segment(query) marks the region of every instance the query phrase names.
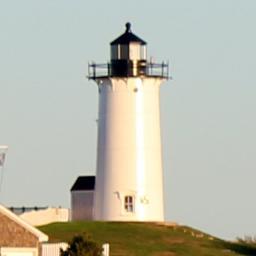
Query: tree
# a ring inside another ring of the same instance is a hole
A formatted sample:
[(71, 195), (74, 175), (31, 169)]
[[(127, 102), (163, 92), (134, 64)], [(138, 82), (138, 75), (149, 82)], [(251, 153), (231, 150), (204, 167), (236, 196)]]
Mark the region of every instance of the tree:
[(88, 234), (81, 234), (79, 235), (75, 235), (69, 243), (69, 244), (68, 248), (64, 251), (65, 250), (61, 250), (61, 256), (102, 256), (102, 247), (98, 245), (95, 241), (92, 240)]

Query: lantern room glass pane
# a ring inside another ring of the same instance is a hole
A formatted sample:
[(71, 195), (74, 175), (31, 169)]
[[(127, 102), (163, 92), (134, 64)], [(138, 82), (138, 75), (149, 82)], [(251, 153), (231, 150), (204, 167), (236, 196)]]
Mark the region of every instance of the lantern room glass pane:
[(142, 60), (146, 60), (147, 58), (147, 50), (146, 45), (141, 45), (140, 48), (140, 59)]
[(134, 60), (140, 60), (141, 56), (139, 55), (141, 55), (140, 51), (141, 45), (137, 43), (131, 43), (129, 46), (129, 59)]
[(127, 59), (128, 61), (129, 57), (129, 45), (119, 45), (120, 49), (120, 56), (118, 56), (119, 58), (117, 59)]
[(111, 59), (116, 60), (114, 59), (118, 59), (118, 45), (112, 45), (111, 48)]

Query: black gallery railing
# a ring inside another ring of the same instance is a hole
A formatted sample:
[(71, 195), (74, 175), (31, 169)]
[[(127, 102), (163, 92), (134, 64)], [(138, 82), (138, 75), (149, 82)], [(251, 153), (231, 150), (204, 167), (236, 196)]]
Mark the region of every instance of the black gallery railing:
[(144, 77), (142, 76), (149, 77), (156, 77), (165, 79), (169, 79), (169, 64), (165, 62), (159, 63), (155, 63), (143, 61), (136, 62), (128, 61), (123, 61), (117, 60), (119, 61), (113, 61), (110, 63), (101, 64), (91, 63), (88, 64), (88, 79), (97, 79), (111, 77)]

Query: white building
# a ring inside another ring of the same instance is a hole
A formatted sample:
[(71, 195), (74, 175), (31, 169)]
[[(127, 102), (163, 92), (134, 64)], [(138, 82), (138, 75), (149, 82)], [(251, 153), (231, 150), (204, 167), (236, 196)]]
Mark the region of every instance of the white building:
[(89, 79), (93, 79), (97, 83), (99, 94), (97, 161), (96, 183), (94, 203), (94, 220), (140, 221), (164, 221), (163, 188), (161, 144), (160, 127), (159, 94), (160, 85), (168, 78), (168, 64), (163, 63), (158, 64), (147, 61), (147, 53), (146, 42), (131, 32), (131, 25), (127, 22), (125, 33), (111, 43), (111, 62), (105, 65), (95, 64), (89, 64)]

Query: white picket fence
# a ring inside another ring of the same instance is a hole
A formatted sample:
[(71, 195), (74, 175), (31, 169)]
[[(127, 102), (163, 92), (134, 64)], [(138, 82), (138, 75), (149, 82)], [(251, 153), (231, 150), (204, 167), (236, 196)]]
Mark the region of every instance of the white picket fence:
[[(63, 243), (46, 243), (42, 244), (42, 256), (60, 256), (60, 249), (65, 250), (67, 249), (68, 245), (69, 244), (65, 243), (61, 242)], [(107, 244), (103, 244), (103, 252), (102, 256), (109, 256), (109, 244), (105, 243)]]
[(110, 255), (109, 252), (109, 244), (107, 243), (105, 244), (103, 244), (103, 256), (109, 256)]
[(63, 243), (48, 243), (42, 244), (42, 256), (60, 256), (60, 249), (65, 250), (67, 249), (68, 245), (69, 244), (65, 243), (61, 242)]

